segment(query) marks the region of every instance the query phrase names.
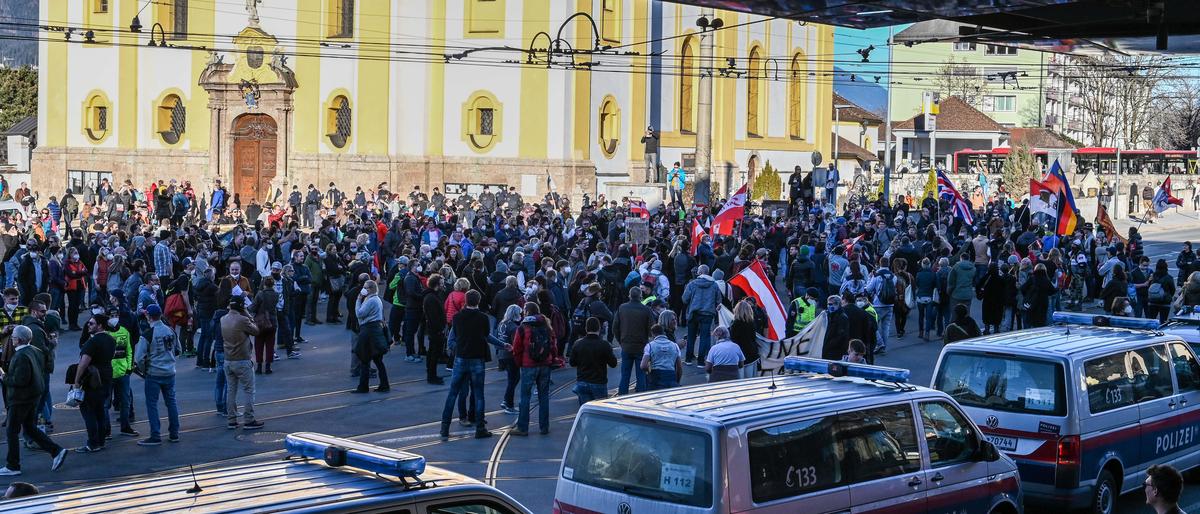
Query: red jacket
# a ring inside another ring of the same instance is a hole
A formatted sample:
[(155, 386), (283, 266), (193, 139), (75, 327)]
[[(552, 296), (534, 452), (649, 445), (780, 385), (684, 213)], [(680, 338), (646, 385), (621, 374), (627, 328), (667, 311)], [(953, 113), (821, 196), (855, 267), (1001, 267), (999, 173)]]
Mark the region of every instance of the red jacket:
[[(560, 359), (554, 334), (546, 317), (540, 315), (529, 317), (525, 317), (515, 333), (511, 350), (515, 363), (523, 368), (530, 368), (551, 365), (557, 363)], [(528, 355), (527, 350), (532, 341), (533, 324), (540, 324), (547, 330), (550, 340), (550, 357), (543, 361), (535, 361)]]
[(82, 291), (86, 289), (86, 284), (85, 279), (87, 272), (85, 265), (79, 260), (75, 261), (68, 261), (64, 266), (64, 273), (66, 281), (65, 291)]
[(454, 316), (466, 306), (466, 297), (464, 292), (458, 291), (452, 291), (448, 296), (444, 303), (444, 309), (446, 313), (446, 320), (448, 324), (452, 323)]

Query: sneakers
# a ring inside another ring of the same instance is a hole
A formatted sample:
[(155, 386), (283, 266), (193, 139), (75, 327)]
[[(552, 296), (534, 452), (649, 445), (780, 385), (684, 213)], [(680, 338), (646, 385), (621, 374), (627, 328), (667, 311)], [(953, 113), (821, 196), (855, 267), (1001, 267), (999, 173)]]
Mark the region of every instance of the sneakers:
[(509, 429), (508, 434), (509, 436), (513, 436), (524, 437), (528, 436), (528, 432), (524, 430), (516, 429)]
[(482, 439), (489, 438), (493, 436), (492, 432), (485, 430), (480, 430), (475, 432), (474, 438), (478, 439)]
[(85, 445), (75, 449), (76, 453), (86, 454), (87, 453), (92, 453), (102, 451), (105, 447), (95, 447), (95, 448)]
[(301, 353), (298, 351), (290, 351), (292, 352), (288, 352), (287, 357), (289, 359), (297, 359), (301, 358)]
[(140, 440), (136, 443), (140, 446), (158, 446), (162, 444), (162, 439), (155, 437), (151, 437), (144, 439)]
[(180, 441), (180, 437), (178, 435), (168, 436), (168, 442), (173, 443), (177, 443)]
[(517, 415), (518, 411), (514, 407), (507, 404), (506, 402), (501, 402), (501, 408), (504, 413), (508, 415)]
[(467, 427), (473, 426), (475, 424), (466, 418), (460, 418), (459, 421), (460, 425)]
[(357, 388), (349, 392), (356, 394), (365, 394), (369, 392), (369, 389), (368, 389)]
[(6, 467), (2, 467), (4, 468), (0, 468), (0, 476), (17, 476), (22, 474), (22, 470), (12, 470)]
[(235, 430), (239, 428), (239, 423), (235, 421), (230, 421), (227, 425), (227, 429), (231, 430)]
[(57, 453), (52, 460), (51, 470), (56, 471), (61, 468), (69, 451), (64, 448)]
[(257, 421), (248, 422), (243, 425), (243, 430), (256, 430), (264, 428), (264, 423), (256, 420)]
[(415, 356), (405, 356), (405, 361), (411, 363), (417, 363), (421, 362), (420, 358)]
[(686, 365), (691, 365), (695, 364), (695, 359), (691, 358), (687, 358), (684, 363)]

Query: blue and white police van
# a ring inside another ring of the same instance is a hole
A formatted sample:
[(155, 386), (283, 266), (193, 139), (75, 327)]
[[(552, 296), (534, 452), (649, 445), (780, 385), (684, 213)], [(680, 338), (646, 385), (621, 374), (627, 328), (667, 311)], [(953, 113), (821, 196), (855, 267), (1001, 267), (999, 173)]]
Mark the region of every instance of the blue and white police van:
[(1015, 459), (1027, 501), (1032, 505), (1041, 504), (1071, 508), (1088, 507), (1092, 513), (1112, 514), (1118, 495), (1140, 489), (1149, 465), (1167, 463), (1185, 471), (1200, 463), (1200, 365), (1191, 346), (1178, 337), (1162, 333), (1156, 320), (1057, 312), (1051, 318), (1062, 325), (996, 334), (945, 345), (935, 369), (932, 387), (949, 395), (968, 413), (995, 447)]
[(967, 415), (944, 393), (907, 384), (908, 370), (788, 356), (784, 375), (666, 389), (585, 404), (578, 414), (562, 461), (552, 513), (557, 514), (759, 513), (916, 513), (1021, 514), (1021, 489), (1014, 462), (989, 444)]
[(4, 502), (0, 510), (8, 514), (54, 513), (236, 513), (259, 512), (283, 513), (460, 514), (529, 514), (528, 510), (504, 493), (469, 477), (434, 467), (427, 467), (423, 456), (315, 433), (292, 433), (285, 438), (286, 459), (128, 480), (118, 480), (106, 485), (82, 487)]

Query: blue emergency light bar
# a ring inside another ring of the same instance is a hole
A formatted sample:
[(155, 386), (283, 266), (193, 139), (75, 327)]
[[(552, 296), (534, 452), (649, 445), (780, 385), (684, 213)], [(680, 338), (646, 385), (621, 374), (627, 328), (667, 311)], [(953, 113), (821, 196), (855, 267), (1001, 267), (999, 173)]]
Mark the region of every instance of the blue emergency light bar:
[(426, 462), (424, 457), (411, 453), (322, 434), (307, 432), (288, 434), (285, 440), (285, 448), (289, 455), (322, 460), (331, 467), (347, 466), (378, 474), (406, 478), (418, 478), (425, 470)]
[(835, 361), (804, 357), (789, 356), (784, 358), (784, 369), (790, 371), (808, 373), (826, 374), (836, 377), (851, 377), (895, 383), (906, 383), (910, 375), (910, 371), (906, 369), (895, 368), (840, 361)]
[(1079, 313), (1057, 311), (1052, 314), (1051, 319), (1054, 323), (1070, 324), (1145, 330), (1158, 330), (1161, 326), (1156, 319), (1152, 319), (1116, 316), (1104, 315), (1095, 315)]

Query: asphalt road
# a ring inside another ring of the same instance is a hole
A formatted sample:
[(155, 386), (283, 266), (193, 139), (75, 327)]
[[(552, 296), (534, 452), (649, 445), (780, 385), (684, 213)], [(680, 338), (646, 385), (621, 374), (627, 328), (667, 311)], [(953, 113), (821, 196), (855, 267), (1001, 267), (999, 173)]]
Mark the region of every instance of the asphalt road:
[[(472, 439), (472, 429), (454, 424), (450, 440), (442, 441), (436, 433), (448, 387), (425, 384), (423, 365), (405, 363), (402, 348), (395, 348), (385, 359), (393, 387), (390, 393), (349, 394), (356, 383), (349, 376), (350, 334), (339, 326), (304, 326), (303, 359), (278, 362), (272, 375), (259, 376), (256, 413), (267, 425), (259, 433), (225, 429), (225, 419), (215, 412), (212, 396), (214, 376), (185, 361), (178, 366), (177, 389), (182, 425), (181, 443), (148, 448), (138, 447), (133, 438), (117, 436), (104, 451), (92, 454), (70, 454), (62, 471), (49, 472), (49, 456), (29, 450), (22, 450), (23, 475), (17, 479), (31, 482), (46, 490), (113, 481), (123, 477), (184, 469), (189, 465), (204, 467), (282, 456), (281, 441), (287, 432), (315, 431), (413, 451), (425, 456), (431, 464), (460, 472), (500, 487), (535, 512), (550, 512), (558, 464), (578, 405), (572, 392), (574, 370), (555, 371), (551, 388), (551, 432), (548, 436), (508, 437), (507, 430), (516, 420), (498, 410), (506, 379), (491, 366), (486, 379), (487, 420), (497, 436), (482, 440)], [(84, 444), (84, 426), (77, 411), (61, 405), (67, 387), (61, 383), (62, 369), (76, 361), (78, 333), (68, 333), (61, 340), (52, 392), (56, 404), (54, 441), (70, 448)], [(879, 364), (912, 369), (914, 383), (928, 385), (941, 344), (920, 342), (911, 334), (893, 343)], [(1183, 240), (1200, 240), (1200, 227), (1145, 234), (1146, 252), (1152, 259), (1165, 258), (1172, 264)], [(134, 427), (146, 435), (148, 430), (142, 380), (135, 378), (133, 384), (138, 422)], [(1184, 510), (1200, 511), (1200, 483), (1190, 482), (1184, 494)], [(1123, 497), (1118, 512), (1149, 512), (1137, 493)], [(702, 370), (692, 367), (686, 371), (684, 384), (703, 382)], [(612, 369), (609, 385), (615, 388), (619, 373)]]

